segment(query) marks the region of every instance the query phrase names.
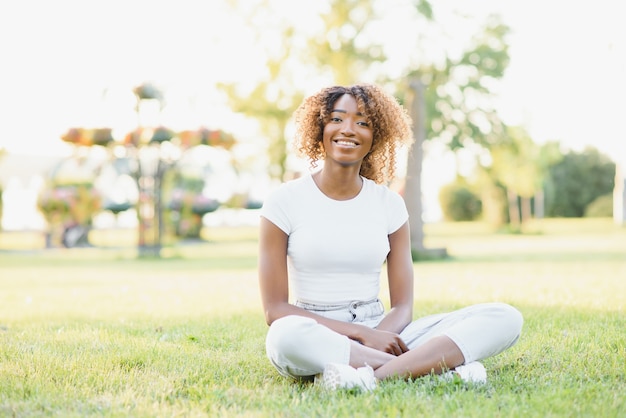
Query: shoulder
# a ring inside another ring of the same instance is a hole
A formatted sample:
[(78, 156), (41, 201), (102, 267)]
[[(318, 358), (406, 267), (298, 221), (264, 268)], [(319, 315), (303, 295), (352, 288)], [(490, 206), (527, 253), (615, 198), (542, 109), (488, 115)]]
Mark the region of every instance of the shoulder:
[(311, 195), (310, 190), (311, 184), (314, 184), (309, 174), (304, 176), (283, 183), (271, 192), (269, 194), (264, 201), (263, 207), (267, 210), (275, 210), (279, 208), (286, 210), (299, 202), (302, 202), (306, 197)]
[(292, 180), (283, 183), (279, 186), (274, 191), (269, 194), (268, 199), (271, 200), (282, 199), (288, 197), (293, 197), (295, 194), (306, 193), (310, 187), (312, 180), (311, 175), (307, 174)]
[(367, 205), (373, 208), (378, 208), (381, 214), (386, 220), (388, 234), (393, 233), (408, 220), (408, 212), (403, 198), (400, 194), (386, 186), (378, 184), (371, 180), (364, 179), (364, 186), (368, 200)]
[(400, 204), (404, 205), (404, 201), (401, 195), (393, 190), (391, 190), (387, 185), (378, 184), (372, 180), (363, 177), (364, 184), (364, 188), (367, 194), (375, 197), (379, 200), (387, 203), (396, 204)]
[(261, 210), (261, 216), (273, 223), (288, 235), (292, 232), (293, 226), (302, 210), (307, 207), (305, 200), (306, 195), (312, 195), (307, 191), (309, 187), (306, 176), (283, 183), (266, 197)]

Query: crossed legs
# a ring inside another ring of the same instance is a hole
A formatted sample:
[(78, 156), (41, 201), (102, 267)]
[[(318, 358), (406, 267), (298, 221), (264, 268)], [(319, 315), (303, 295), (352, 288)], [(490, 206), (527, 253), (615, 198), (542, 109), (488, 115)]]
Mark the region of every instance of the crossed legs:
[(432, 373), (439, 374), (446, 370), (451, 369), (464, 363), (464, 356), (458, 346), (448, 337), (443, 334), (432, 338), (427, 342), (399, 356), (388, 354), (362, 345), (355, 341), (351, 341), (350, 358), (350, 365), (356, 368), (361, 367), (367, 364), (373, 368), (376, 378), (380, 380), (391, 377), (414, 378)]
[(292, 316), (281, 318), (273, 323), (267, 335), (266, 346), (268, 357), (282, 375), (294, 377), (310, 377), (322, 372), (327, 364), (333, 363), (348, 364), (357, 368), (367, 364), (373, 368), (378, 379), (393, 377), (417, 377), (445, 370), (493, 356), (515, 344), (520, 335), (523, 319), (516, 309), (506, 304), (495, 303), (471, 306), (454, 312), (421, 318), (408, 325), (400, 335), (411, 350), (397, 357), (362, 345), (321, 325), (311, 318)]

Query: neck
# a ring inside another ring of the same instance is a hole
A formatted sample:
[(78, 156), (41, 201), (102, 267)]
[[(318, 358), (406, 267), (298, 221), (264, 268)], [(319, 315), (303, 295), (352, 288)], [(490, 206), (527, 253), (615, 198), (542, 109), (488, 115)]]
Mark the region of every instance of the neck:
[(363, 180), (359, 174), (358, 170), (351, 169), (343, 170), (333, 170), (325, 166), (318, 172), (312, 176), (318, 188), (327, 196), (336, 200), (348, 200), (353, 198), (359, 194), (363, 184)]

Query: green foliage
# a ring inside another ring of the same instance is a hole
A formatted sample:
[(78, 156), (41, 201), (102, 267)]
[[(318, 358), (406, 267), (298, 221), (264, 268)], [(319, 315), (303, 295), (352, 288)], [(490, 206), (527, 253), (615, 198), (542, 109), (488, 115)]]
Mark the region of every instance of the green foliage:
[(429, 20), (433, 20), (433, 13), (432, 6), (428, 0), (418, 0), (416, 4), (416, 8), (419, 13)]
[[(488, 146), (499, 141), (504, 128), (491, 100), (494, 82), (502, 77), (509, 62), (507, 37), (510, 29), (496, 16), (492, 16), (484, 25), (462, 48), (459, 54), (444, 50), (434, 58), (423, 52), (431, 49), (429, 44), (423, 51), (407, 48), (407, 55), (420, 58), (391, 76), (386, 65), (386, 53), (380, 42), (381, 18), (389, 7), (386, 1), (348, 0), (331, 0), (318, 16), (310, 17), (319, 24), (315, 33), (303, 31), (304, 26), (295, 21), (281, 18), (278, 10), (272, 10), (272, 2), (262, 1), (250, 5), (248, 1), (232, 0), (230, 4), (257, 35), (260, 53), (267, 57), (266, 64), (253, 82), (245, 87), (233, 84), (220, 86), (228, 96), (231, 108), (257, 120), (268, 142), (269, 174), (274, 178), (283, 179), (287, 170), (287, 156), (285, 131), (293, 111), (305, 95), (303, 79), (327, 80), (325, 84), (351, 84), (364, 81), (375, 82), (395, 91), (400, 102), (405, 102), (409, 83), (418, 78), (425, 86), (426, 124), (415, 129), (426, 129), (426, 138), (439, 140), (454, 149), (476, 144)], [(449, 35), (442, 26), (437, 24), (432, 4), (427, 0), (406, 0), (393, 6), (406, 11), (414, 20), (410, 25), (421, 29), (417, 41), (438, 31), (443, 36)], [(395, 41), (399, 46), (406, 42), (407, 34), (401, 31)], [(420, 218), (421, 214), (411, 213), (412, 219)], [(282, 44), (277, 48), (275, 39), (282, 39)], [(261, 28), (257, 22), (270, 22)], [(268, 32), (275, 36), (262, 36)]]
[(546, 215), (550, 217), (580, 217), (584, 216), (587, 206), (599, 197), (611, 193), (614, 187), (616, 165), (611, 159), (594, 148), (590, 147), (581, 152), (571, 151), (564, 155), (562, 160), (550, 167), (549, 171)]
[[(541, 146), (535, 143), (524, 128), (507, 126), (501, 141), (492, 145), (489, 149), (489, 163), (481, 166), (480, 175), (483, 195), (488, 218), (495, 224), (509, 223), (507, 229), (520, 232), (523, 225), (529, 221), (532, 216), (531, 199), (542, 191), (543, 186), (549, 165), (554, 163), (561, 158), (557, 143), (550, 142)], [(501, 216), (501, 208), (508, 208), (508, 213), (505, 217)], [(503, 194), (498, 188), (503, 188)]]
[(492, 159), (492, 172), (498, 182), (502, 184), (519, 196), (529, 198), (533, 196), (541, 186), (543, 179), (543, 174), (544, 168), (541, 164), (540, 155), (540, 147), (534, 143), (528, 134), (524, 129), (515, 127), (507, 127), (505, 139), (489, 148)]
[(453, 150), (472, 144), (479, 144), (487, 147), (500, 141), (505, 127), (490, 102), (492, 81), (502, 77), (509, 61), (507, 38), (510, 28), (501, 22), (498, 17), (494, 16), (485, 25), (482, 30), (473, 37), (467, 47), (458, 58), (448, 56), (443, 63), (423, 64), (409, 73), (409, 77), (418, 76), (426, 87), (425, 95), (426, 107), (426, 138), (431, 139), (436, 138), (445, 143)]
[(361, 0), (332, 0), (326, 12), (322, 13), (321, 19), (325, 30), (319, 35), (308, 40), (309, 49), (313, 54), (314, 61), (321, 71), (330, 74), (334, 83), (341, 85), (352, 85), (372, 66), (386, 59), (382, 45), (378, 44), (376, 36), (372, 37), (368, 31), (371, 23), (376, 21), (376, 17), (373, 2)]
[(611, 193), (601, 196), (600, 196), (593, 201), (586, 207), (584, 217), (613, 217), (613, 194)]
[(456, 181), (456, 182), (443, 186), (439, 193), (439, 200), (442, 211), (446, 220), (459, 221), (470, 221), (475, 220), (481, 215), (482, 206), (480, 198), (474, 193), (470, 189), (464, 182)]
[[(293, 63), (298, 61), (301, 66), (296, 72), (302, 73), (306, 67), (311, 76), (328, 80), (332, 84), (351, 84), (365, 80), (376, 80), (379, 84), (395, 86), (400, 102), (406, 93), (406, 80), (417, 77), (426, 85), (427, 119), (427, 138), (438, 138), (454, 149), (474, 143), (489, 144), (497, 142), (504, 128), (490, 101), (493, 81), (502, 77), (509, 62), (508, 45), (506, 39), (510, 29), (496, 16), (491, 17), (457, 57), (446, 57), (440, 62), (428, 60), (410, 64), (401, 77), (388, 75), (381, 64), (387, 60), (385, 50), (377, 40), (381, 21), (376, 12), (386, 6), (385, 1), (375, 2), (360, 0), (333, 0), (319, 15), (310, 17), (319, 20), (320, 28), (313, 34), (302, 31), (298, 23), (280, 18), (280, 13), (273, 11), (271, 2), (260, 2), (252, 6), (247, 2), (232, 1), (233, 8), (249, 23), (251, 30), (258, 32), (259, 49), (264, 51), (267, 58), (265, 70), (251, 88), (233, 84), (219, 86), (227, 93), (232, 109), (258, 120), (264, 135), (269, 140), (270, 174), (276, 178), (282, 178), (286, 170), (285, 129), (293, 111), (305, 95), (304, 90), (294, 75)], [(401, 5), (410, 13), (413, 8), (416, 25), (426, 33), (437, 25), (431, 2), (424, 0), (410, 0)], [(280, 33), (282, 48), (276, 48), (275, 37), (262, 36), (269, 28), (257, 24), (261, 21), (269, 21), (273, 33)]]
[(495, 228), (499, 228), (508, 222), (507, 201), (506, 190), (494, 177), (492, 170), (483, 166), (478, 172), (476, 183), (473, 188), (478, 191), (481, 203), (482, 212), (480, 217)]
[[(239, 112), (258, 121), (260, 130), (267, 139), (269, 160), (268, 172), (273, 178), (282, 179), (286, 172), (287, 153), (285, 131), (288, 122), (293, 112), (303, 99), (304, 95), (295, 78), (294, 71), (290, 64), (295, 60), (303, 60), (303, 50), (297, 48), (299, 42), (296, 22), (282, 20), (279, 15), (272, 10), (272, 6), (264, 2), (251, 6), (248, 1), (243, 5), (238, 1), (232, 1), (232, 10), (246, 20), (251, 30), (255, 32), (259, 48), (267, 58), (264, 71), (260, 72), (253, 86), (244, 88), (236, 83), (222, 83), (217, 86), (225, 92), (232, 110)], [(268, 33), (268, 26), (272, 27), (272, 32), (278, 36), (262, 36)], [(275, 39), (282, 39), (281, 48), (276, 48)], [(259, 21), (271, 22), (267, 25), (259, 26)], [(258, 18), (262, 15), (263, 19)]]

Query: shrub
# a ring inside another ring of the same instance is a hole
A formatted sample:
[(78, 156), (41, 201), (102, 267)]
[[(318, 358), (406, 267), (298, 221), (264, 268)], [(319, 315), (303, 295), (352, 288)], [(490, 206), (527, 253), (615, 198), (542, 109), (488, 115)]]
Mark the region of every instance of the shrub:
[(439, 200), (443, 214), (445, 219), (453, 221), (469, 221), (476, 220), (480, 215), (482, 211), (482, 206), (481, 201), (478, 196), (471, 191), (469, 187), (459, 182), (455, 182), (442, 187), (439, 194)]
[(613, 217), (613, 193), (603, 195), (597, 198), (586, 207), (584, 217)]
[(588, 148), (581, 152), (570, 152), (564, 155), (563, 159), (549, 168), (548, 183), (548, 192), (546, 198), (546, 215), (550, 217), (581, 217), (585, 215), (585, 211), (588, 205), (599, 197), (612, 192), (614, 185), (615, 172), (616, 168), (615, 164), (611, 159), (594, 148)]

